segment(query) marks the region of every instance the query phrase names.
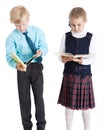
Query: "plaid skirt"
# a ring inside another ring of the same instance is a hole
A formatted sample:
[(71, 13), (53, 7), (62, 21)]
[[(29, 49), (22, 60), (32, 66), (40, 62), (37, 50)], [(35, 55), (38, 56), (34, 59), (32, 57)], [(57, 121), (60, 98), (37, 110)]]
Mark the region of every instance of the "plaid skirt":
[(58, 100), (58, 104), (60, 104), (66, 107), (68, 107), (75, 110), (75, 109), (79, 110), (77, 109), (85, 109), (94, 108), (95, 106), (95, 102), (93, 89), (92, 80), (92, 76), (84, 76), (86, 77), (79, 75), (74, 75), (68, 74), (64, 74), (64, 75), (61, 88)]

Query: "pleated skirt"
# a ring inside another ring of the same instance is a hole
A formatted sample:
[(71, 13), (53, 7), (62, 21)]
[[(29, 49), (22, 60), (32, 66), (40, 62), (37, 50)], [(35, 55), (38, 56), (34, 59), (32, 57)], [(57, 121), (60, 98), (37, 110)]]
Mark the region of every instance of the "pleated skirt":
[(92, 80), (92, 76), (88, 75), (90, 76), (73, 75), (69, 74), (64, 74), (62, 82), (61, 88), (58, 99), (58, 104), (60, 104), (66, 107), (68, 107), (74, 110), (77, 109), (77, 110), (80, 109), (87, 109), (91, 108), (91, 109), (95, 107), (95, 101), (93, 87)]

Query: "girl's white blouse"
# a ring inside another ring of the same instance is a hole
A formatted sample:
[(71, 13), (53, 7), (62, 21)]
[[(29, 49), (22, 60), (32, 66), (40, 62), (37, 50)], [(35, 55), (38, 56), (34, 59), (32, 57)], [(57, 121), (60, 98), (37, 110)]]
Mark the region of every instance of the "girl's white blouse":
[[(96, 48), (96, 44), (94, 36), (92, 34), (92, 36), (89, 48), (89, 54), (93, 54), (93, 56), (86, 59), (83, 59), (82, 64), (85, 65), (93, 64), (94, 63), (96, 58), (95, 59)], [(65, 41), (66, 35), (65, 34), (62, 36), (60, 48), (60, 52), (65, 52)], [(86, 36), (87, 32), (85, 31), (80, 32), (82, 33), (76, 33), (72, 31), (71, 32), (73, 36), (74, 37), (78, 38), (82, 38), (82, 37)]]

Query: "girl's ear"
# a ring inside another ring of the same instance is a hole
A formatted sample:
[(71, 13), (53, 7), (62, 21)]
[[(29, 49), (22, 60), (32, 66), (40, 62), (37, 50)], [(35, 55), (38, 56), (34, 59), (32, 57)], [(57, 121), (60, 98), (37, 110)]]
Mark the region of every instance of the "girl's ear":
[(69, 23), (70, 28), (71, 26), (69, 21)]

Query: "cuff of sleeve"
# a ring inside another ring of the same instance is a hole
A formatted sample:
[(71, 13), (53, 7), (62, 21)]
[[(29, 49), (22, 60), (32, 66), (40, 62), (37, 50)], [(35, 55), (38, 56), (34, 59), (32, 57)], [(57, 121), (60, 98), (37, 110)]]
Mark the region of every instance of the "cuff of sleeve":
[(16, 67), (17, 63), (15, 63), (11, 66), (16, 69)]

